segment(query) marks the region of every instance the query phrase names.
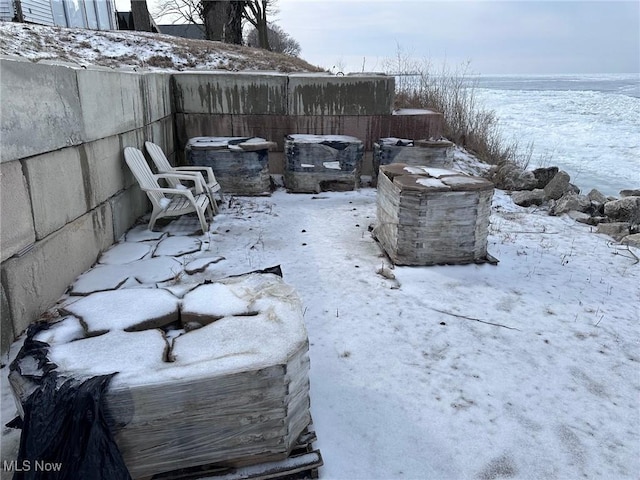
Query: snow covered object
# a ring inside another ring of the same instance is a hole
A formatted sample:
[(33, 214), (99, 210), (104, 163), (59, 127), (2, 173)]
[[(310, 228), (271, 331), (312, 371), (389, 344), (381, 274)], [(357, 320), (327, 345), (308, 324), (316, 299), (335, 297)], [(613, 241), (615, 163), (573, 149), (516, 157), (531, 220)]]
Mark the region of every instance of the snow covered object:
[(377, 189), (377, 224), (374, 234), (392, 261), (398, 265), (463, 264), (477, 262), (496, 262), (487, 252), (488, 227), (494, 187), (488, 180), (463, 174), (452, 170), (396, 163), (391, 165), (381, 166)]
[[(274, 274), (252, 273), (200, 284), (179, 299), (164, 289), (134, 288), (93, 293), (66, 306), (63, 319), (37, 335), (35, 340), (46, 345), (47, 361), (61, 382), (71, 379), (79, 381), (113, 373), (105, 398), (109, 426), (131, 476), (136, 479), (174, 470), (211, 464), (248, 465), (287, 458), (301, 433), (310, 423), (308, 339), (302, 316), (301, 302), (295, 290)], [(25, 358), (12, 372), (15, 395), (23, 405), (33, 389), (23, 374), (36, 360)]]
[(453, 156), (454, 144), (446, 139), (442, 138), (437, 139), (433, 138), (422, 140), (407, 139), (392, 137), (378, 139), (374, 144), (373, 161), (373, 172), (374, 186), (377, 179), (378, 171), (380, 166), (395, 163), (404, 163), (408, 165), (437, 167), (442, 168), (451, 168), (453, 164)]
[(274, 143), (258, 137), (192, 137), (187, 143), (185, 149), (185, 155), (188, 165), (197, 166), (211, 167), (224, 192), (234, 195), (269, 195), (272, 189), (269, 171), (269, 149), (275, 147)]
[(297, 193), (318, 193), (322, 191), (341, 191), (358, 189), (364, 151), (363, 142), (356, 137), (341, 135), (317, 135), (293, 134), (287, 136), (285, 140), (285, 158), (284, 179), (287, 190)]

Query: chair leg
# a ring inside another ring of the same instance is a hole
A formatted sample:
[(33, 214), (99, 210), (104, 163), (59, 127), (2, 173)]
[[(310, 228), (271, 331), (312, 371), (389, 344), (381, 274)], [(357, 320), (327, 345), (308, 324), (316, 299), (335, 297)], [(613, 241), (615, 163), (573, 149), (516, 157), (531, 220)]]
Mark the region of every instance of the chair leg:
[(152, 212), (150, 220), (148, 226), (148, 230), (153, 231), (153, 226), (154, 228), (157, 219), (160, 212), (154, 209)]
[(209, 192), (208, 196), (210, 201), (210, 205), (213, 213), (213, 215), (215, 215), (220, 212), (217, 203), (215, 199), (214, 193), (209, 190)]
[(196, 212), (198, 216), (203, 234), (206, 234), (208, 230), (208, 225), (205, 219), (204, 214), (201, 209), (196, 209)]

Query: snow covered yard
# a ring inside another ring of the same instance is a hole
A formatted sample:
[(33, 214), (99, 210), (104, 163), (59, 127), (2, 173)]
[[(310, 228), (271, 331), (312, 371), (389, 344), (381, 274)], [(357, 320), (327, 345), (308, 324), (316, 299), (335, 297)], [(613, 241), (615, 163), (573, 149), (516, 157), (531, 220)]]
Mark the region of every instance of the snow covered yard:
[[(640, 473), (638, 396), (640, 392), (638, 316), (640, 268), (631, 252), (566, 217), (548, 217), (546, 212), (516, 207), (505, 193), (497, 190), (493, 201), (488, 252), (501, 261), (497, 266), (482, 265), (392, 268), (367, 229), (376, 222), (375, 190), (293, 195), (278, 190), (271, 197), (235, 198), (217, 216), (208, 235), (197, 237), (176, 235), (164, 253), (178, 259), (175, 277), (158, 285), (177, 292), (186, 283), (280, 265), (286, 282), (296, 288), (304, 303), (304, 317), (310, 340), (311, 374), (311, 411), (325, 465), (319, 472), (324, 479), (523, 478), (637, 478)], [(15, 415), (6, 387), (6, 366), (3, 370), (2, 411), (3, 425)], [(9, 459), (18, 436), (3, 428), (2, 460)], [(191, 275), (179, 269), (204, 262), (201, 257), (224, 258)], [(140, 226), (127, 239), (139, 241), (146, 237)], [(145, 243), (152, 251), (161, 239), (149, 236)], [(184, 232), (177, 223), (166, 230)]]

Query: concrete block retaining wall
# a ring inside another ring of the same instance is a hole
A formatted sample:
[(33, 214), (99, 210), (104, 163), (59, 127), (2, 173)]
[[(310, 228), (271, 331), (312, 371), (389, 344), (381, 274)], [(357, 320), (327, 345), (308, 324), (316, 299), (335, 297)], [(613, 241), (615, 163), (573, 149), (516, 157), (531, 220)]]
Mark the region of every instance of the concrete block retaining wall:
[(100, 253), (116, 241), (148, 208), (147, 201), (123, 161), (122, 153), (124, 146), (143, 146), (145, 140), (155, 141), (173, 156), (175, 130), (170, 79), (168, 74), (124, 72), (109, 70), (89, 70), (6, 59), (0, 59), (2, 106), (0, 172), (0, 242), (2, 295), (1, 312), (1, 345), (3, 353), (16, 336), (56, 302), (75, 278), (94, 264)]
[(425, 138), (442, 134), (442, 114), (392, 116), (394, 78), (376, 75), (369, 76), (289, 75), (277, 73), (208, 72), (204, 73), (142, 73), (70, 67), (0, 57), (1, 138), (0, 165), (1, 221), (0, 225), (2, 353), (6, 351), (12, 339), (58, 300), (70, 283), (95, 262), (100, 253), (120, 237), (149, 206), (123, 161), (122, 152), (125, 145), (141, 148), (147, 139), (159, 144), (169, 157), (182, 162), (187, 139), (197, 136), (260, 136), (279, 145), (270, 157), (270, 173), (283, 173), (284, 136), (293, 133), (350, 135), (362, 139), (366, 148), (363, 174), (370, 174), (372, 144), (381, 137)]

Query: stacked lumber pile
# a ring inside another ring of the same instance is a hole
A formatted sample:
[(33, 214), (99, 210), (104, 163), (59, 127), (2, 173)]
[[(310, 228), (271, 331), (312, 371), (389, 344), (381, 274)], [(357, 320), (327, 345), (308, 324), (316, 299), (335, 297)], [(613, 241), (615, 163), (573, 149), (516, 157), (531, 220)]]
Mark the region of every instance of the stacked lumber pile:
[[(45, 345), (47, 365), (53, 366), (60, 382), (70, 379), (82, 380), (116, 372), (109, 384), (106, 399), (109, 427), (132, 478), (142, 478), (168, 471), (205, 465), (248, 466), (287, 459), (310, 421), (308, 340), (302, 317), (301, 302), (294, 289), (283, 282), (278, 275), (253, 273), (195, 286), (180, 299), (165, 289), (130, 288), (93, 293), (65, 306), (65, 317), (34, 337)], [(23, 405), (33, 388), (30, 384), (36, 359), (25, 355), (12, 365), (10, 380), (15, 394)]]
[(460, 264), (495, 260), (487, 254), (487, 241), (490, 211), (494, 185), (487, 180), (451, 170), (429, 167), (418, 167), (395, 163), (390, 165), (381, 166), (377, 189), (377, 224), (374, 234), (392, 261), (398, 265)]
[(302, 193), (318, 193), (322, 191), (345, 191), (357, 189), (359, 186), (364, 150), (363, 142), (355, 137), (340, 135), (313, 135), (293, 134), (287, 136), (285, 140), (285, 155), (284, 180), (286, 188), (291, 192)]
[(268, 165), (270, 148), (276, 147), (274, 143), (258, 137), (192, 137), (187, 143), (185, 149), (185, 157), (188, 165), (205, 166), (211, 167), (223, 191), (233, 195), (270, 195), (272, 188)]

